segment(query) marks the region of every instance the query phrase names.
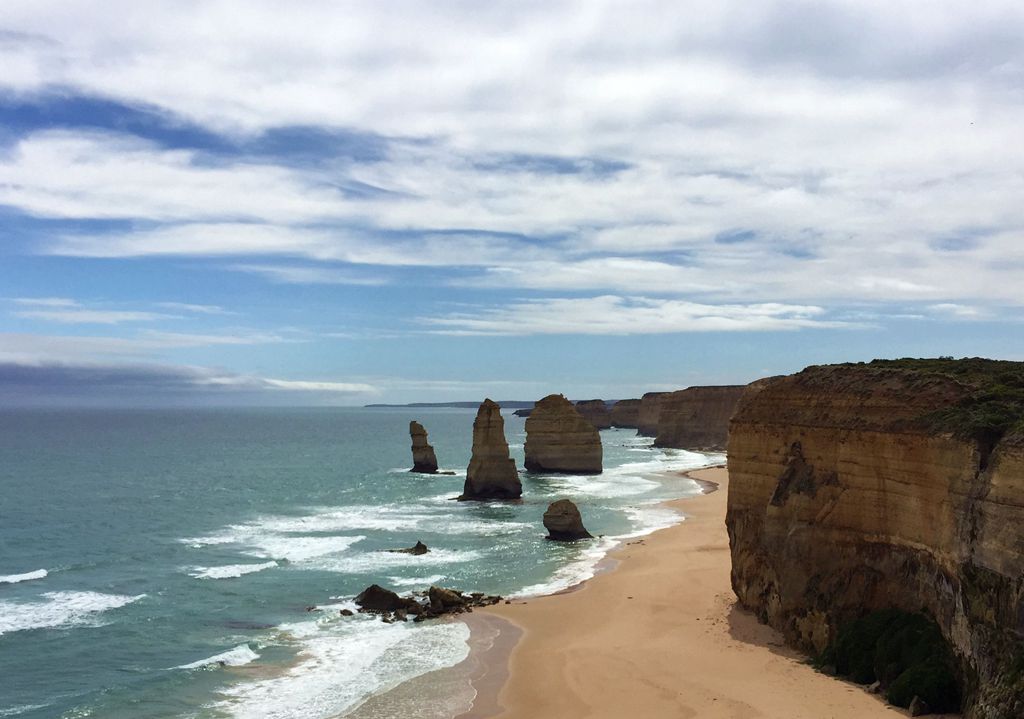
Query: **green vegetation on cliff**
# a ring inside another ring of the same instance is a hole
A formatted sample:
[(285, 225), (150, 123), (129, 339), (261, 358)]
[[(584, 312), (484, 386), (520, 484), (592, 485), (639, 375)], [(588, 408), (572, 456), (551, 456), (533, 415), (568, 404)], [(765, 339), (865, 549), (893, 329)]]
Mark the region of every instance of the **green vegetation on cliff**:
[(870, 613), (841, 627), (834, 642), (819, 659), (819, 665), (833, 664), (837, 673), (863, 685), (878, 681), (885, 690), (887, 699), (892, 705), (907, 708), (916, 695), (924, 700), (934, 712), (959, 712), (961, 705), (961, 691), (956, 678), (955, 660), (936, 623), (926, 616), (893, 610), (883, 610)]
[(938, 377), (954, 380), (965, 388), (966, 396), (955, 405), (937, 410), (920, 418), (937, 431), (948, 431), (959, 437), (973, 439), (990, 449), (1005, 435), (1012, 432), (1024, 432), (1024, 362), (1018, 362), (977, 358), (954, 359), (949, 356), (932, 359), (914, 359), (880, 360), (850, 365), (871, 368), (908, 371), (918, 375), (922, 381)]

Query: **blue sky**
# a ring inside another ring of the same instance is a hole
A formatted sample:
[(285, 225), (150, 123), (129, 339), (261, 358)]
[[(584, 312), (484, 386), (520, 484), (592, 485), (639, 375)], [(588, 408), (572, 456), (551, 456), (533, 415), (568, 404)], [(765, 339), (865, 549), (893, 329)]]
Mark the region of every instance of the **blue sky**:
[(349, 404), (482, 398), (531, 399), (557, 390), (575, 398), (637, 396), (646, 390), (747, 381), (817, 363), (899, 356), (978, 355), (1023, 360), (1024, 248), (1024, 8), (1012, 2), (722, 2), (714, 5), (672, 2), (308, 2), (284, 11), (271, 2), (10, 2), (0, 5), (0, 384), (0, 402), (11, 404)]

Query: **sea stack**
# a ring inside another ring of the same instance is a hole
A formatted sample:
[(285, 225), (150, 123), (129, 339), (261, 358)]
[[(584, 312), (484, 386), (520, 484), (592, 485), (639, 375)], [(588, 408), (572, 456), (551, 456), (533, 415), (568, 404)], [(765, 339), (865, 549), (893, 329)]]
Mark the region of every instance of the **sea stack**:
[(573, 541), (592, 537), (583, 524), (581, 515), (576, 505), (568, 499), (562, 499), (551, 503), (543, 516), (543, 523), (548, 532), (547, 538), (556, 541)]
[(644, 394), (641, 399), (638, 411), (637, 426), (637, 432), (638, 436), (645, 436), (654, 437), (657, 435), (659, 422), (662, 398), (669, 393), (663, 392), (650, 392)]
[(610, 414), (607, 405), (604, 400), (599, 399), (579, 401), (575, 404), (577, 411), (598, 430), (610, 428), (611, 424)]
[(624, 399), (614, 403), (609, 412), (611, 425), (618, 428), (638, 428), (638, 419), (641, 400), (637, 399)]
[(514, 460), (510, 457), (508, 445), (504, 433), (504, 421), (498, 404), (486, 398), (479, 409), (473, 425), (473, 437), (472, 454), (463, 493), (458, 500), (516, 499), (522, 496), (522, 487)]
[(421, 424), (411, 420), (409, 429), (412, 442), (411, 447), (414, 465), (411, 471), (422, 473), (437, 473), (438, 465), (434, 449), (428, 442), (427, 432)]
[(725, 450), (730, 419), (745, 389), (743, 385), (693, 387), (664, 395), (661, 400), (657, 431), (654, 446), (666, 448)]
[(598, 430), (579, 413), (570, 401), (562, 395), (552, 394), (539, 401), (525, 424), (527, 436), (525, 444), (525, 468), (531, 471), (582, 474), (598, 474), (602, 472), (602, 446)]

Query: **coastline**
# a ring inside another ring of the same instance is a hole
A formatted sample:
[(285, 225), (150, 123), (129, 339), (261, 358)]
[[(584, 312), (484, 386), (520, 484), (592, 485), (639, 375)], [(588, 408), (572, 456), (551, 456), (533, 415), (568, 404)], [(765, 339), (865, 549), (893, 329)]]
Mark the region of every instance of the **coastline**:
[[(844, 719), (891, 718), (908, 716), (860, 686), (819, 673), (806, 663), (806, 657), (785, 645), (780, 635), (737, 606), (729, 581), (730, 557), (724, 521), (729, 475), (723, 466), (682, 473), (702, 485), (703, 494), (665, 503), (685, 515), (686, 520), (616, 548), (609, 555), (615, 565), (572, 590), (479, 610), (509, 622), (522, 634), (506, 654), (493, 651), (480, 659), (488, 666), (479, 677), (491, 677), (491, 681), (470, 680), (477, 694), (472, 707), (457, 719), (525, 719), (644, 716), (650, 719), (689, 717), (732, 719)], [(508, 676), (498, 689), (494, 676)]]

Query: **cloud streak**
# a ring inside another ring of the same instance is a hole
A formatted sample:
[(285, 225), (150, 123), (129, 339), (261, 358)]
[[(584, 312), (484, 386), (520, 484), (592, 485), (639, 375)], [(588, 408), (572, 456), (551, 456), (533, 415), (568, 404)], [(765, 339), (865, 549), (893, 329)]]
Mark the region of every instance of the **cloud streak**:
[(527, 300), (500, 307), (483, 308), (473, 312), (460, 312), (438, 317), (421, 318), (422, 322), (440, 333), (458, 335), (626, 335), (692, 332), (781, 331), (807, 328), (857, 328), (858, 324), (828, 319), (822, 307), (771, 303), (744, 305), (710, 305), (684, 301), (608, 295), (581, 299), (549, 299)]

